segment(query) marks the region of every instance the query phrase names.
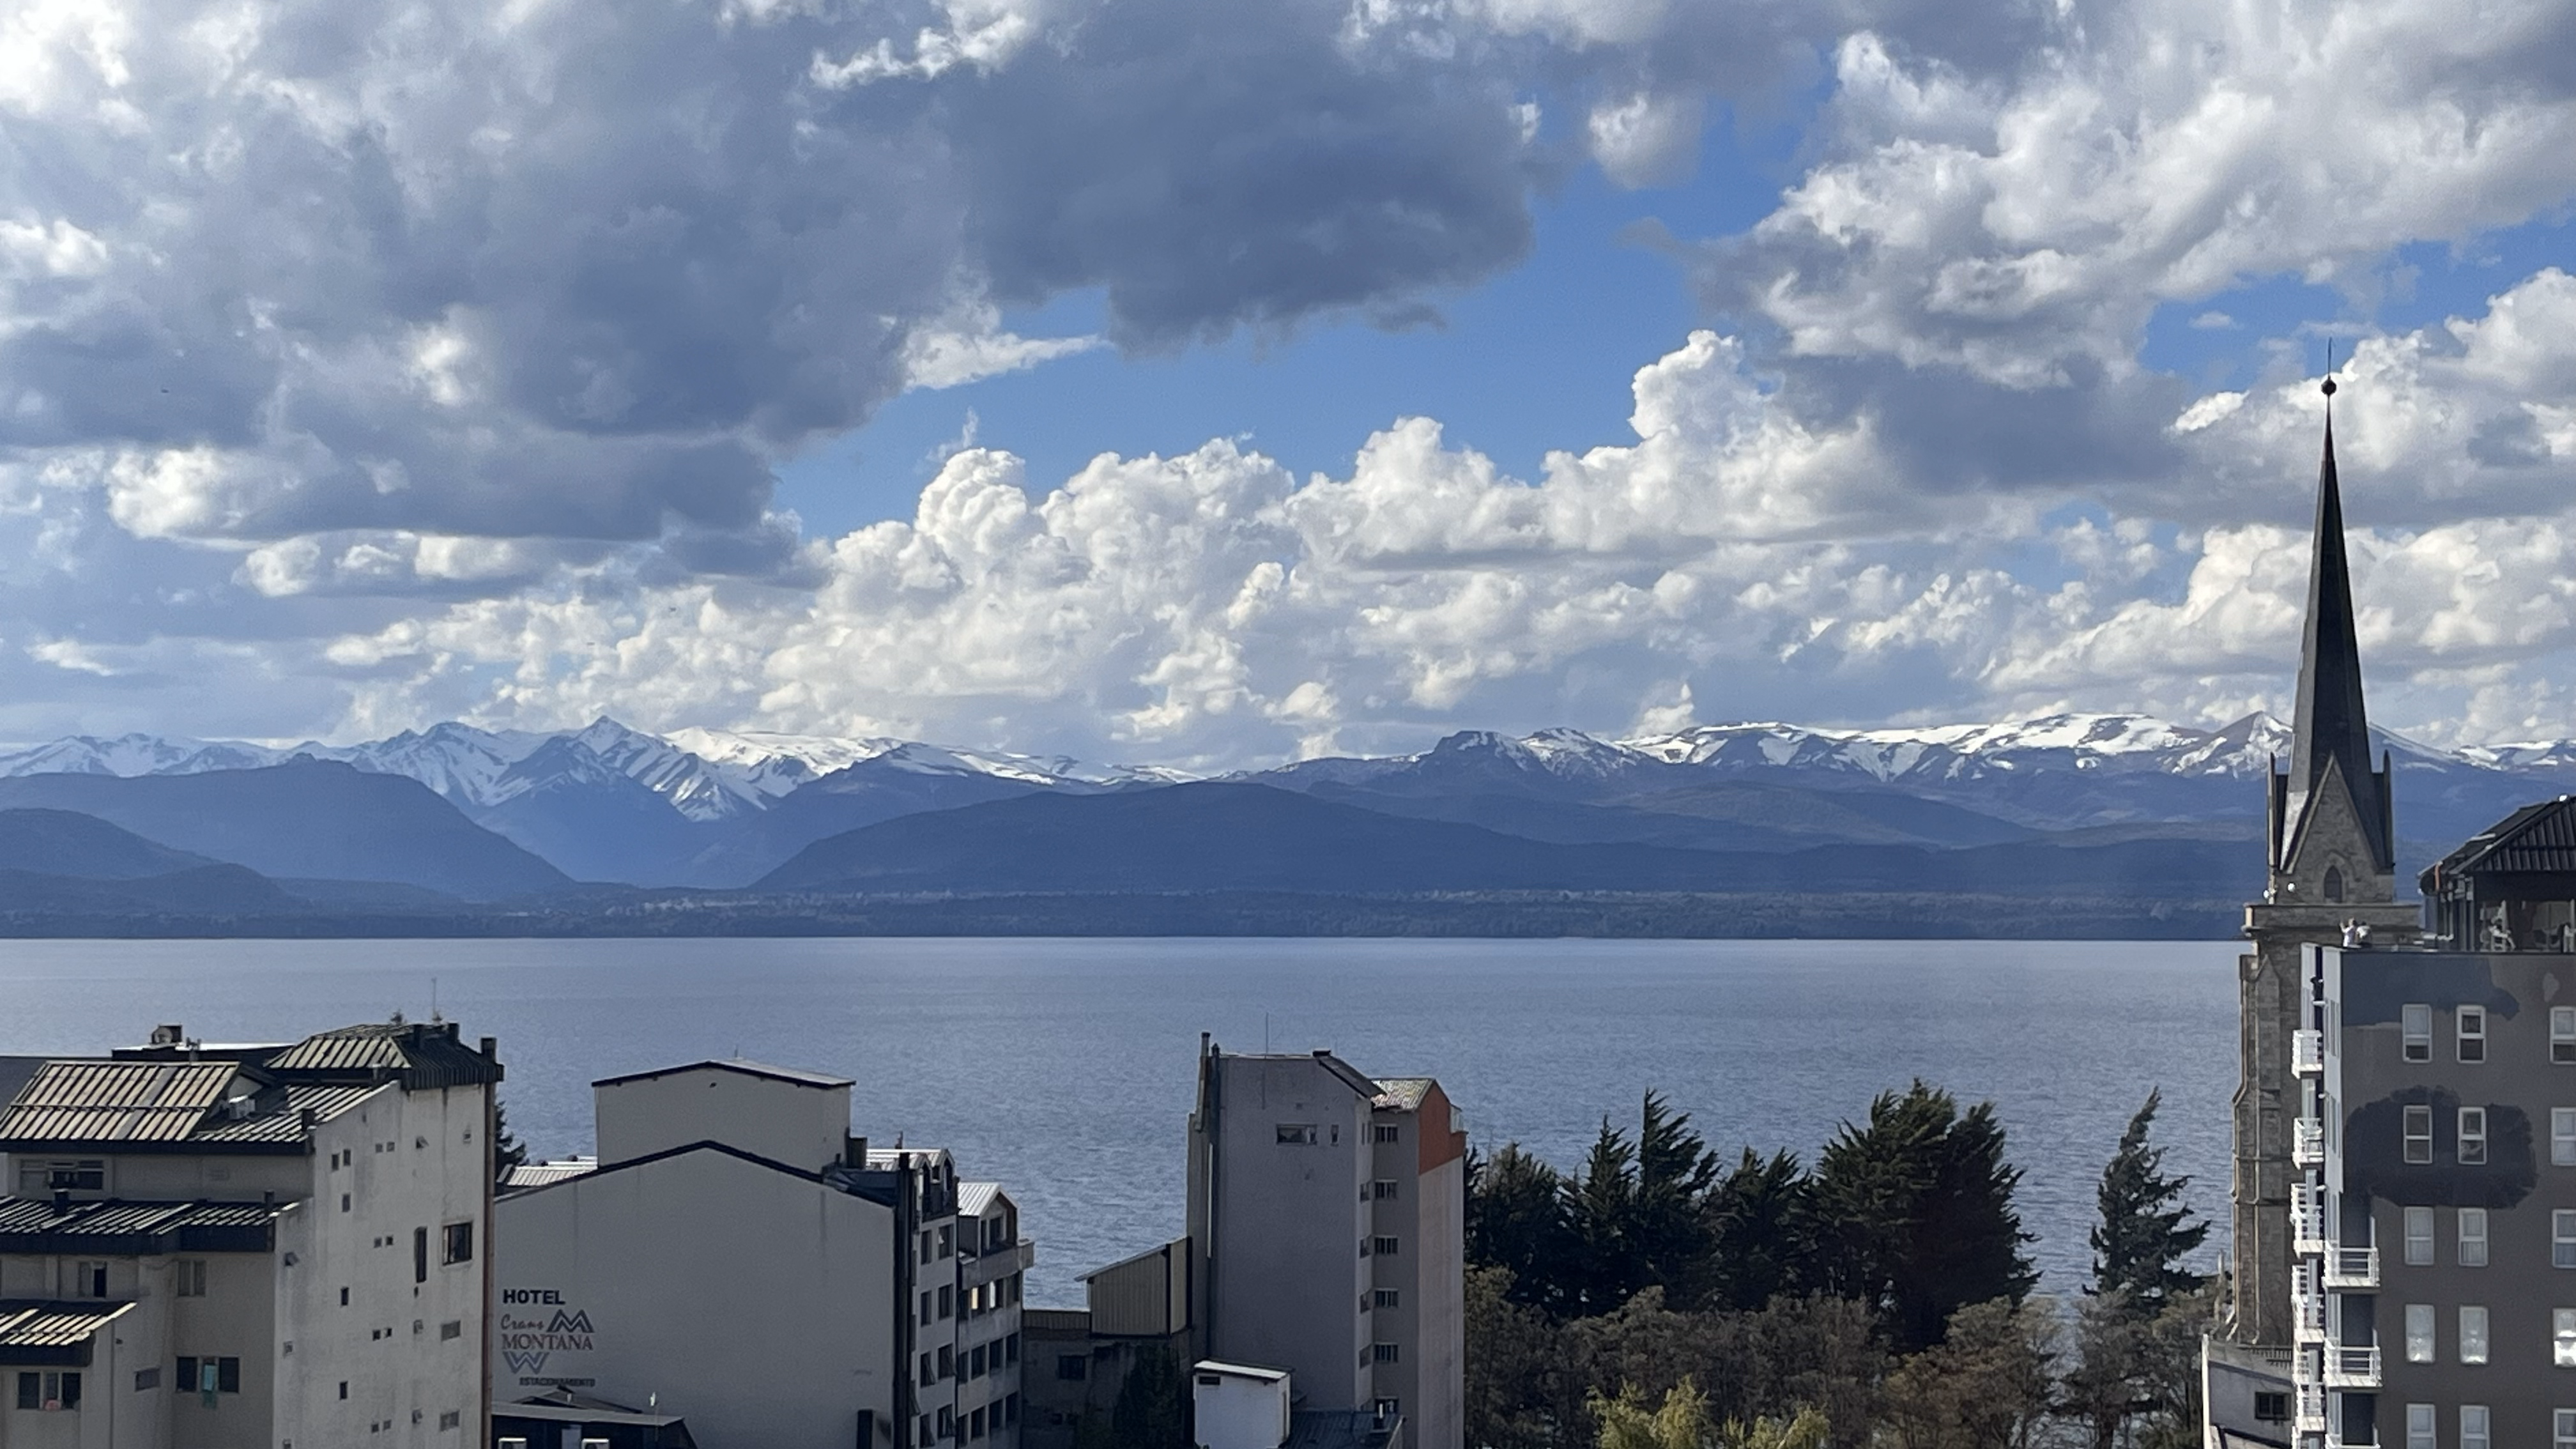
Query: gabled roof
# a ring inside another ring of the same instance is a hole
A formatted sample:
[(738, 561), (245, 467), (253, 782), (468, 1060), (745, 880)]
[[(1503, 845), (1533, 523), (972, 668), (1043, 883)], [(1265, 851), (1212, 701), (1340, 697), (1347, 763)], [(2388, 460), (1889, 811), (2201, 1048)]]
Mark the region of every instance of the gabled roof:
[(593, 1087), (607, 1087), (700, 1070), (718, 1070), (819, 1089), (852, 1088), (852, 1080), (819, 1073), (738, 1059), (708, 1059), (691, 1063), (620, 1075), (593, 1081)]
[(2440, 882), (2471, 875), (2494, 873), (2576, 873), (2576, 797), (2562, 796), (2554, 800), (2524, 806), (2468, 840), (2424, 874), (2424, 888), (2430, 893)]
[(501, 1081), (503, 1074), (500, 1064), (461, 1042), (455, 1022), (395, 1022), (362, 1024), (316, 1033), (270, 1057), (263, 1065), (275, 1074), (339, 1082), (399, 1079), (410, 1092)]
[(1378, 1084), (1382, 1089), (1377, 1105), (1401, 1111), (1418, 1111), (1428, 1094), (1436, 1084), (1436, 1078), (1421, 1077), (1381, 1079)]
[(37, 1071), (0, 1116), (0, 1151), (33, 1144), (72, 1143), (100, 1145), (180, 1142), (191, 1136), (223, 1098), (243, 1069), (234, 1062), (130, 1062), (126, 1061), (49, 1061)]

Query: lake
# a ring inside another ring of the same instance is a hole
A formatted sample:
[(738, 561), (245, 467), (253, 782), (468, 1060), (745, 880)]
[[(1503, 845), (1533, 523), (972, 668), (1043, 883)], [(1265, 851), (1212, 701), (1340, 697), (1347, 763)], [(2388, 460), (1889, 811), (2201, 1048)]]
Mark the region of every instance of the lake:
[(2096, 1181), (2127, 1120), (2154, 1086), (2165, 1092), (2156, 1130), (2171, 1169), (2193, 1174), (2193, 1205), (2219, 1221), (2205, 1258), (2224, 1246), (2229, 1102), (2236, 1080), (2235, 943), (934, 939), (525, 941), (0, 941), (0, 1054), (97, 1054), (174, 1021), (204, 1041), (288, 1040), (319, 1028), (433, 1011), (499, 1039), (511, 1126), (540, 1157), (591, 1150), (590, 1080), (710, 1057), (743, 1057), (854, 1078), (855, 1131), (952, 1149), (965, 1176), (1003, 1181), (1037, 1244), (1031, 1303), (1079, 1307), (1078, 1275), (1182, 1232), (1184, 1135), (1200, 1032), (1235, 1050), (1330, 1048), (1370, 1075), (1440, 1077), (1485, 1151), (1513, 1139), (1563, 1167), (1578, 1164), (1605, 1114), (1633, 1126), (1642, 1092), (1661, 1089), (1730, 1160), (1738, 1144), (1808, 1156), (1879, 1092), (1918, 1077), (1998, 1108), (2024, 1179), (2020, 1200), (2050, 1292), (2072, 1292), (2087, 1272)]

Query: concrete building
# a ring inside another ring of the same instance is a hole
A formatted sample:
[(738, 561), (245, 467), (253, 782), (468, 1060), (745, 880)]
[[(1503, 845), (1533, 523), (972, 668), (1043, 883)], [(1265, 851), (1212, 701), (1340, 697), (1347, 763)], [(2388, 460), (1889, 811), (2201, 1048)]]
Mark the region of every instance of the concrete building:
[(1188, 1166), (1191, 1320), (1198, 1358), (1287, 1370), (1293, 1375), (1301, 1409), (1360, 1413), (1403, 1422), (1403, 1449), (1457, 1449), (1463, 1440), (1464, 1129), (1439, 1083), (1427, 1078), (1372, 1079), (1324, 1050), (1301, 1056), (1228, 1054), (1203, 1038), (1197, 1109), (1190, 1121)]
[(709, 1061), (595, 1082), (597, 1159), (520, 1169), (497, 1206), (498, 1328), (490, 1349), (500, 1405), (565, 1393), (681, 1416), (705, 1449), (840, 1449), (953, 1443), (1016, 1449), (1021, 1416), (1020, 1296), (1034, 1248), (1020, 1231), (1015, 1203), (996, 1184), (961, 1181), (948, 1154), (932, 1148), (876, 1148), (850, 1132), (850, 1080), (749, 1062)]
[(153, 1044), (100, 1058), (20, 1063), (0, 1124), (0, 1326), (0, 1446), (12, 1449), (332, 1449), (353, 1445), (467, 1449), (486, 1441), (483, 1341), (488, 1293), (494, 1088), (503, 1075), (490, 1038), (469, 1049), (451, 1024), (394, 1022), (321, 1033), (290, 1045), (202, 1047), (175, 1026), (156, 1029)]

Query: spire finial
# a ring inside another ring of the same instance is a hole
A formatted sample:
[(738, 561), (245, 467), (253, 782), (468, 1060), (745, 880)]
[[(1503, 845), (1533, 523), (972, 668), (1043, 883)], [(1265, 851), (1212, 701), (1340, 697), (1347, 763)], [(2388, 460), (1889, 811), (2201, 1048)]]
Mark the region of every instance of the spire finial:
[(2333, 377), (2333, 353), (2332, 338), (2326, 340), (2326, 359), (2325, 376), (2321, 385), (2321, 393), (2329, 400), (2328, 407), (2329, 415), (2331, 411), (2331, 400), (2338, 390)]

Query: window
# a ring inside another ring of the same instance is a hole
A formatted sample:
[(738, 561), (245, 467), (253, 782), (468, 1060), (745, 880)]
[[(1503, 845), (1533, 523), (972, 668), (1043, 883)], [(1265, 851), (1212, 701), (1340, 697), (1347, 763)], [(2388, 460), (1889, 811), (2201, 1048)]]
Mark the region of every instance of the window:
[(2556, 1064), (2576, 1064), (2576, 1006), (2550, 1008), (2550, 1041), (2551, 1061)]
[(1384, 1124), (1372, 1124), (1372, 1142), (1379, 1144), (1397, 1144), (1400, 1140), (1400, 1128), (1397, 1124), (1388, 1123)]
[(2403, 1160), (2409, 1164), (2429, 1164), (2432, 1160), (2431, 1107), (2424, 1105), (2409, 1105), (2402, 1108)]
[(937, 1378), (943, 1380), (951, 1378), (954, 1374), (955, 1362), (953, 1347), (942, 1345), (937, 1350)]
[(937, 1436), (944, 1439), (955, 1436), (956, 1420), (954, 1407), (942, 1407), (937, 1412)]
[(20, 1167), (19, 1177), (21, 1194), (29, 1196), (40, 1196), (56, 1191), (103, 1191), (105, 1186), (105, 1164), (103, 1160), (57, 1161), (47, 1162), (26, 1162)]
[(1375, 1253), (1382, 1256), (1396, 1254), (1398, 1250), (1398, 1238), (1390, 1236), (1378, 1236), (1373, 1238), (1372, 1245)]
[(2406, 1405), (2406, 1449), (2437, 1449), (2437, 1437), (2435, 1427), (2435, 1409), (2433, 1405), (2417, 1403)]
[(1375, 1307), (1391, 1309), (1400, 1307), (1400, 1292), (1395, 1289), (1375, 1289), (1374, 1294)]
[(933, 1321), (934, 1311), (934, 1296), (926, 1290), (921, 1296), (920, 1321), (925, 1326)]
[(2459, 1330), (2459, 1361), (2464, 1364), (2486, 1364), (2489, 1359), (2489, 1312), (2484, 1306), (2463, 1306), (2458, 1310)]
[(1279, 1145), (1314, 1145), (1319, 1141), (1317, 1127), (1312, 1124), (1283, 1124), (1276, 1126), (1276, 1140)]
[(2457, 1058), (2462, 1063), (2478, 1063), (2486, 1060), (2486, 1013), (2484, 1007), (2462, 1006), (2455, 1011)]
[(413, 1236), (413, 1261), (415, 1284), (427, 1282), (429, 1263), (429, 1230), (425, 1227), (416, 1227)]
[(77, 1410), (81, 1402), (82, 1376), (80, 1372), (21, 1372), (18, 1377), (17, 1406), (21, 1410), (55, 1411)]
[(471, 1262), (474, 1256), (474, 1224), (471, 1220), (444, 1225), (441, 1262), (444, 1266)]
[(2483, 1405), (2463, 1405), (2460, 1409), (2460, 1449), (2490, 1449), (2490, 1409)]
[(2576, 1108), (2552, 1108), (2551, 1113), (2551, 1133), (2550, 1160), (2553, 1166), (2576, 1166)]
[(100, 1261), (79, 1261), (75, 1266), (72, 1277), (73, 1297), (104, 1300), (108, 1295), (108, 1264)]
[(2408, 1207), (2404, 1209), (2404, 1262), (2411, 1266), (2429, 1266), (2435, 1261), (2434, 1242), (2435, 1233), (2434, 1208), (2428, 1207)]
[(441, 1323), (439, 1331), (439, 1338), (442, 1342), (456, 1339), (461, 1336), (461, 1320), (449, 1320)]
[(2576, 1211), (2561, 1209), (2552, 1211), (2553, 1251), (2553, 1266), (2562, 1269), (2576, 1269)]
[(953, 1316), (955, 1307), (955, 1292), (952, 1285), (942, 1285), (937, 1290), (937, 1317), (944, 1320)]
[(1004, 1340), (1006, 1348), (1006, 1362), (1013, 1364), (1019, 1363), (1021, 1354), (1021, 1335), (1015, 1331)]
[(174, 1265), (174, 1294), (179, 1297), (202, 1297), (206, 1295), (207, 1262), (201, 1259), (180, 1259)]
[(925, 1353), (920, 1357), (919, 1382), (922, 1387), (929, 1387), (936, 1382), (934, 1360), (931, 1354)]
[(236, 1394), (240, 1393), (240, 1358), (231, 1356), (214, 1359), (216, 1370), (216, 1389), (219, 1393)]
[(2290, 1417), (2289, 1396), (2286, 1391), (2258, 1391), (2254, 1395), (2254, 1416), (2259, 1421), (2270, 1423), (2285, 1423)]
[(1372, 1405), (1374, 1417), (1381, 1425), (1401, 1416), (1400, 1400), (1395, 1398), (1377, 1398)]
[(1058, 1355), (1056, 1367), (1056, 1376), (1059, 1381), (1082, 1381), (1087, 1379), (1088, 1358), (1084, 1354)]
[(2553, 1336), (2553, 1363), (2560, 1367), (2576, 1367), (2576, 1309), (2558, 1308), (2552, 1310)]
[(1397, 1363), (1400, 1358), (1400, 1345), (1392, 1343), (1374, 1343), (1372, 1347), (1372, 1361), (1379, 1363)]
[(1363, 1259), (1370, 1257), (1372, 1251), (1370, 1238), (1364, 1236), (1359, 1240), (1358, 1251), (1358, 1256)]
[(944, 1260), (952, 1256), (954, 1249), (954, 1227), (944, 1226), (937, 1229), (937, 1257)]
[(968, 1432), (967, 1436), (970, 1440), (985, 1437), (984, 1409), (978, 1406), (969, 1413), (967, 1421)]
[(965, 1376), (969, 1381), (982, 1377), (985, 1372), (986, 1351), (984, 1347), (979, 1345), (972, 1348), (967, 1355), (967, 1371)]
[(2484, 1208), (2461, 1208), (2458, 1213), (2458, 1240), (2457, 1260), (2460, 1267), (2485, 1267), (2488, 1262), (2488, 1213)]
[(2406, 1004), (2401, 1009), (2403, 1059), (2412, 1062), (2428, 1062), (2430, 1058), (2431, 1024), (2431, 1009), (2429, 1004)]
[[(221, 1393), (240, 1393), (240, 1361), (238, 1357), (203, 1358), (181, 1355), (176, 1361), (177, 1373), (174, 1387), (182, 1392)], [(341, 1397), (346, 1398), (346, 1386), (344, 1382), (341, 1387)]]
[(1013, 1393), (1006, 1396), (1003, 1402), (1004, 1419), (1007, 1424), (1017, 1424), (1019, 1417), (1019, 1394)]
[(1371, 1187), (1372, 1197), (1377, 1200), (1394, 1200), (1398, 1194), (1398, 1183), (1394, 1180), (1373, 1180)]
[(461, 1411), (446, 1411), (441, 1414), (438, 1423), (438, 1429), (443, 1430), (458, 1429), (461, 1425)]
[(2404, 1310), (2404, 1361), (2411, 1363), (2430, 1363), (2436, 1360), (2435, 1327), (2435, 1307), (2429, 1304), (2408, 1304)]
[(2487, 1116), (2485, 1107), (2461, 1107), (2458, 1112), (2458, 1160), (2463, 1165), (2483, 1165), (2486, 1161), (2487, 1133)]

